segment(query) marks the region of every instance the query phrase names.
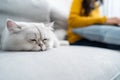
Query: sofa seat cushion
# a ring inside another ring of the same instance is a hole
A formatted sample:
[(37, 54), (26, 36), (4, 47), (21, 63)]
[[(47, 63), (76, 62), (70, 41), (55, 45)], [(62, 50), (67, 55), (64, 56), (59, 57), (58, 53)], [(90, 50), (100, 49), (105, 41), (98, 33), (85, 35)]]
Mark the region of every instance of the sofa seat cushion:
[(0, 80), (42, 80), (113, 80), (116, 78), (120, 71), (120, 52), (106, 49), (92, 47), (76, 46), (66, 46), (62, 47), (56, 48), (46, 51), (42, 52), (3, 52), (5, 51), (0, 52)]

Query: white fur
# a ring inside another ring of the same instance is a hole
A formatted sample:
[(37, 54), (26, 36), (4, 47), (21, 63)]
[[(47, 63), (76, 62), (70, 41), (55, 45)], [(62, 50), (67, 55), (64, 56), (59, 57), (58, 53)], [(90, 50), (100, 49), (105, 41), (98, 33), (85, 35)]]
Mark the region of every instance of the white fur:
[(46, 25), (47, 24), (41, 23), (36, 23), (20, 22), (15, 22), (11, 20), (7, 20), (5, 29), (2, 34), (2, 38), (1, 40), (2, 46), (2, 50), (33, 50), (37, 51), (41, 50), (42, 51), (52, 48), (57, 47), (59, 46), (59, 42), (52, 30), (53, 23), (50, 23)]

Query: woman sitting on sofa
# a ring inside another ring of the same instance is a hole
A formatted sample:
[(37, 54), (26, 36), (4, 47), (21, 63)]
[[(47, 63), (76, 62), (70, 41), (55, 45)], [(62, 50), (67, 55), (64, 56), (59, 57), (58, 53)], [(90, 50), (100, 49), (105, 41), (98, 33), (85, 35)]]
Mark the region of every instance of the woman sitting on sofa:
[(93, 46), (97, 47), (110, 48), (107, 46), (109, 45), (104, 43), (93, 41), (92, 41), (85, 39), (82, 37), (81, 37), (71, 31), (75, 28), (81, 28), (83, 27), (92, 25), (97, 24), (111, 24), (109, 25), (116, 24), (120, 24), (120, 19), (116, 17), (110, 18), (105, 17), (107, 16), (102, 16), (102, 17), (100, 16), (99, 7), (103, 2), (102, 0), (73, 0), (69, 17), (68, 22), (69, 27), (68, 28), (68, 34), (67, 38), (68, 36), (68, 41), (69, 41), (71, 45), (80, 45)]

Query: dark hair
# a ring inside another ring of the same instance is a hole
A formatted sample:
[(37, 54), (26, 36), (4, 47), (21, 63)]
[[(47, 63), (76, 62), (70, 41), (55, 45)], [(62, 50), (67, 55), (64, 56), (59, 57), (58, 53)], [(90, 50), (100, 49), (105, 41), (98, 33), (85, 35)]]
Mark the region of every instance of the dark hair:
[[(82, 8), (85, 10), (84, 13), (85, 16), (88, 16), (91, 11), (96, 8), (95, 3), (95, 2), (99, 1), (100, 4), (104, 3), (103, 2), (103, 0), (83, 0), (82, 4)], [(100, 6), (99, 4), (98, 6)]]

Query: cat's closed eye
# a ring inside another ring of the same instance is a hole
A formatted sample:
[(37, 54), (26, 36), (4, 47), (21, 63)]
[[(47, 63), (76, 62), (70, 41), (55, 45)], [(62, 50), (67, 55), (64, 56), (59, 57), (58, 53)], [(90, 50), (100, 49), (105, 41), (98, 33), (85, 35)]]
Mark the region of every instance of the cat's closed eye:
[(42, 42), (46, 42), (50, 39), (46, 38), (42, 40), (44, 41)]
[(30, 41), (34, 42), (38, 41), (35, 39), (30, 39)]

